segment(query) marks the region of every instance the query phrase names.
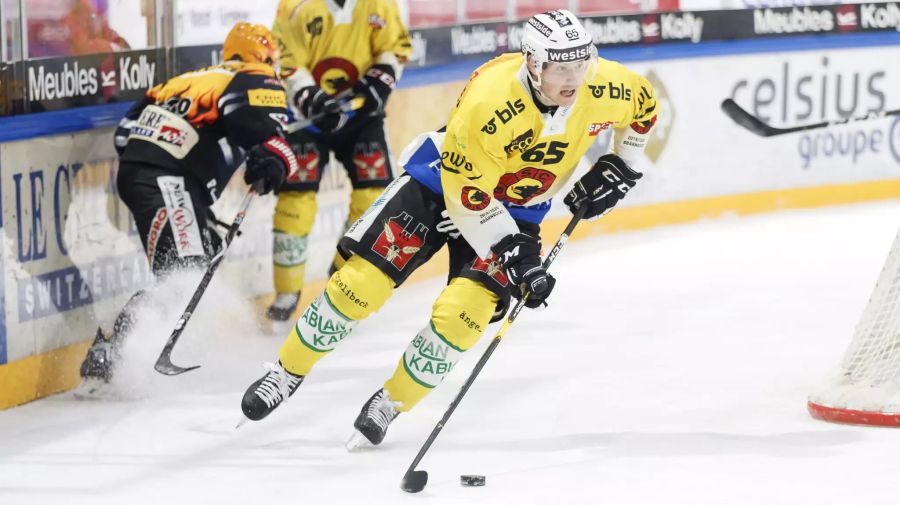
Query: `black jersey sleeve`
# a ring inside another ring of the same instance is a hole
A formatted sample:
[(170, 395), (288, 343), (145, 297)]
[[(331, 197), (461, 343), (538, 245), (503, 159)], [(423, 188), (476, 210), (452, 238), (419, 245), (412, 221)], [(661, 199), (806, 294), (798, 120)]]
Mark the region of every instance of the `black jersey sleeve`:
[(154, 101), (149, 95), (145, 95), (141, 100), (136, 101), (126, 114), (120, 121), (114, 133), (114, 143), (116, 151), (121, 155), (127, 145), (128, 139), (131, 129), (135, 122), (140, 116), (145, 107)]
[(248, 149), (263, 142), (275, 135), (283, 136), (282, 128), (287, 123), (286, 95), (281, 82), (273, 76), (264, 74), (241, 72), (234, 77), (219, 102), (220, 111), (229, 141), (243, 148)]

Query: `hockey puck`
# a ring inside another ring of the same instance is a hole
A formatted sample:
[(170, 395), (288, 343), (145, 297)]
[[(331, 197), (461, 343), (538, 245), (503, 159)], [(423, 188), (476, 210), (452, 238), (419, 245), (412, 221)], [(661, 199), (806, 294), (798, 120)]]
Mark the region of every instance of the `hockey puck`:
[(485, 486), (486, 480), (485, 476), (481, 475), (460, 475), (460, 482), (462, 486), (473, 487)]

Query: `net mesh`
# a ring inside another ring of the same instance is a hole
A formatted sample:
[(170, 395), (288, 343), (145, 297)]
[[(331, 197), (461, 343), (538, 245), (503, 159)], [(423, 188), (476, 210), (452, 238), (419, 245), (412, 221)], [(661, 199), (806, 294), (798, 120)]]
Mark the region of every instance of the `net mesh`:
[(853, 339), (843, 359), (840, 371), (820, 386), (809, 398), (811, 403), (832, 408), (881, 413), (900, 413), (900, 233), (898, 233), (869, 301), (855, 330)]

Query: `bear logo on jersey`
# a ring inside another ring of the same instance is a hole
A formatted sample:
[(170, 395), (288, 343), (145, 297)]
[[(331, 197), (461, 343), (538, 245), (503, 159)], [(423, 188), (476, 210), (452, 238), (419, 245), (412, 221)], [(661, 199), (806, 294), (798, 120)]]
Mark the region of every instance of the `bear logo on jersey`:
[(412, 216), (403, 211), (400, 215), (391, 217), (383, 222), (383, 231), (377, 238), (372, 247), (373, 251), (388, 261), (399, 271), (404, 269), (410, 260), (424, 245), (429, 228), (420, 223), (414, 223)]
[(494, 190), (494, 197), (504, 201), (518, 205), (524, 205), (533, 199), (545, 193), (556, 180), (556, 175), (549, 171), (542, 169), (530, 167), (526, 167), (515, 173), (503, 175)]
[(476, 211), (481, 211), (489, 205), (491, 199), (488, 194), (476, 187), (470, 186), (463, 186), (462, 191), (461, 200), (464, 207), (469, 210)]
[(322, 59), (312, 70), (312, 75), (314, 79), (326, 93), (333, 95), (351, 87), (359, 78), (359, 70), (355, 67), (353, 63), (345, 59), (336, 57)]

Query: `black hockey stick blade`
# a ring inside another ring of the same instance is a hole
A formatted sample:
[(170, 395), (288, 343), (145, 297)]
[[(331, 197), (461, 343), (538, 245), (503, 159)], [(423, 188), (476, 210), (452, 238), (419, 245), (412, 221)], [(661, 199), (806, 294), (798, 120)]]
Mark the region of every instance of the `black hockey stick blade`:
[(156, 371), (162, 374), (172, 376), (177, 375), (199, 368), (201, 365), (197, 365), (188, 367), (180, 367), (171, 362), (170, 352), (163, 352), (159, 357), (154, 367)]
[(153, 368), (161, 374), (175, 376), (198, 368), (201, 366), (181, 367), (173, 364), (171, 360), (171, 354), (183, 331), (204, 294), (213, 276), (224, 257), (225, 253), (239, 230), (253, 197), (261, 191), (257, 184), (250, 189), (241, 202), (237, 213), (225, 237), (218, 253), (211, 259), (204, 275), (182, 314), (176, 323), (175, 328), (168, 339)]
[(768, 125), (739, 106), (735, 101), (727, 97), (721, 104), (721, 110), (737, 124), (757, 135), (767, 137), (779, 134), (779, 130)]
[(417, 493), (422, 491), (426, 485), (428, 480), (428, 475), (427, 471), (421, 470), (414, 470), (410, 469), (404, 476), (401, 482), (401, 487), (405, 492), (412, 493)]

